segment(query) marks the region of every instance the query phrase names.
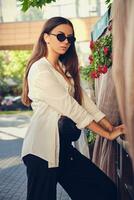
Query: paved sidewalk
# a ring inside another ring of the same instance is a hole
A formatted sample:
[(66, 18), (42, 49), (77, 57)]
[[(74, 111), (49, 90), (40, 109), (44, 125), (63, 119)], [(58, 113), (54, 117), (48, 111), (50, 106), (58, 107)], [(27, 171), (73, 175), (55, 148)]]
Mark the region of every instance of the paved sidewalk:
[[(26, 130), (30, 120), (30, 116), (19, 114), (21, 115), (0, 115), (0, 200), (26, 200), (26, 170), (20, 158), (21, 148), (23, 142), (24, 134)], [(71, 200), (61, 186), (58, 183), (57, 190), (57, 200)]]

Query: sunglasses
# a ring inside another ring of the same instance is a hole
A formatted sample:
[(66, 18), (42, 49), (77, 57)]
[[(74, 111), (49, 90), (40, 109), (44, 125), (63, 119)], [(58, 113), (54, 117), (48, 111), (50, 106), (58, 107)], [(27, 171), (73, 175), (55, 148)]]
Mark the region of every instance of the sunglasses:
[(57, 40), (61, 42), (65, 41), (67, 39), (70, 44), (74, 43), (76, 39), (73, 35), (69, 36), (65, 36), (65, 34), (64, 33), (54, 34), (50, 33), (49, 35), (51, 35), (56, 36)]

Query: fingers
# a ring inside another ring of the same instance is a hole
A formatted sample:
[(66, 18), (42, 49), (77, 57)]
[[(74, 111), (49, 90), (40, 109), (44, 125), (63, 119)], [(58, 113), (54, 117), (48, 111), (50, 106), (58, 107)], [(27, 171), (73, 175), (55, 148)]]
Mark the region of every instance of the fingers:
[(126, 131), (125, 126), (126, 125), (122, 124), (113, 128), (115, 129), (113, 130), (117, 130), (117, 129), (121, 131), (121, 132), (125, 134), (126, 133), (125, 129)]
[(115, 127), (114, 131), (112, 131), (110, 135), (111, 135), (111, 140), (113, 140), (120, 136), (124, 134), (124, 127), (123, 129), (121, 125), (121, 127), (119, 126), (120, 127)]
[(124, 124), (123, 124), (119, 126), (120, 129), (123, 134), (126, 134), (126, 129)]
[(116, 127), (118, 127), (124, 129), (125, 129), (125, 125), (123, 124), (120, 125)]

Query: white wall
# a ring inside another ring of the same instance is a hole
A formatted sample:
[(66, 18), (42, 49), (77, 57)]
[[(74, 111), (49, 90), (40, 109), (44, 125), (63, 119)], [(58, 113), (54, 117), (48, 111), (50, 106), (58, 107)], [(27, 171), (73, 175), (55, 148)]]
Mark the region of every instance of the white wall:
[(17, 13), (16, 0), (1, 0), (1, 9), (2, 17), (4, 22), (13, 22), (15, 20)]

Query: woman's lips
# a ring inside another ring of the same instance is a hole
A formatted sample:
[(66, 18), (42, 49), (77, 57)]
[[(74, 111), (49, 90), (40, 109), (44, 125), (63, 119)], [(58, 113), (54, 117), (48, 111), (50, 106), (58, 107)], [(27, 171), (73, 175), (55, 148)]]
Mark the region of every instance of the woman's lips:
[(60, 47), (63, 49), (67, 49), (67, 47)]

